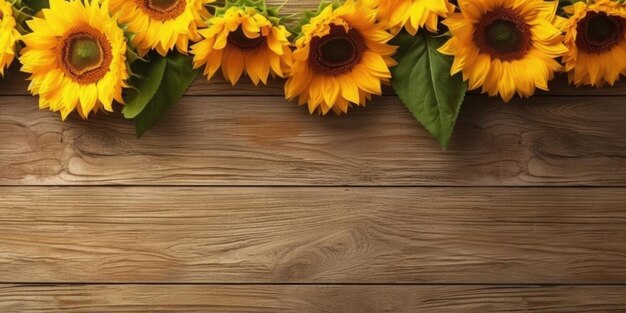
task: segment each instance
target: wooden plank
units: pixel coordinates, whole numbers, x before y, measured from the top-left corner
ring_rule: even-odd
[[[382,97],[364,109],[356,109],[347,116],[311,117],[305,109],[276,97],[187,97],[154,129],[140,140],[136,139],[132,124],[118,116],[101,114],[87,122],[77,120],[75,116],[63,124],[57,114],[37,109],[36,99],[29,97],[1,97],[0,105],[0,185],[73,185],[77,184],[174,185],[293,185],[486,186],[573,186],[626,186],[626,105],[621,97],[589,98],[571,97],[541,98],[504,105],[481,96],[470,96],[463,110],[449,151],[442,151],[435,141],[411,116],[396,97]]]
[[[283,312],[304,313],[341,313],[374,312],[378,313],[453,312],[621,312],[626,306],[626,286],[562,286],[552,287],[468,286],[210,286],[198,285],[166,286],[135,285],[63,286],[19,286],[0,286],[0,310],[7,313],[50,312],[178,312],[263,313]]]
[[[116,282],[137,283],[407,283],[444,284],[616,284],[626,282],[626,190],[622,188],[267,188],[140,187],[9,187],[0,190],[0,283]]]

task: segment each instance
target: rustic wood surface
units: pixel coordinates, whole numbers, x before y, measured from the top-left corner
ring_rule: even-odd
[[[190,286],[164,285],[108,285],[0,285],[0,311],[8,313],[23,312],[29,313],[66,311],[114,313],[119,312],[196,312],[251,313],[283,312],[294,313],[327,313],[331,312],[354,313],[370,312],[379,313],[413,313],[418,312],[435,313],[448,312],[452,313],[517,312],[538,312],[542,313],[571,312],[624,312],[625,286],[436,286],[261,286],[257,285],[245,286],[196,285]]]
[[[57,114],[38,110],[35,97],[0,97],[0,155],[0,185],[228,185],[437,186],[581,186],[626,186],[626,106],[623,97],[536,97],[526,101],[517,100],[509,104],[481,96],[468,96],[449,150],[444,152],[430,135],[422,129],[396,97],[379,97],[366,109],[356,109],[347,116],[311,117],[305,110],[279,97],[185,97],[154,130],[140,140],[135,139],[133,124],[115,115],[100,115],[85,122],[74,117],[62,124]]]
[[[9,206],[0,209],[0,251],[8,251],[1,260],[0,282],[39,283],[74,282],[115,283],[324,283],[493,284],[521,283],[526,284],[615,284],[626,282],[626,209],[626,188],[400,188],[268,187],[264,188],[198,187],[5,187],[3,192]]]
[[[551,85],[552,93],[539,92],[533,99],[506,103],[471,92],[463,108],[456,133],[448,151],[444,151],[413,119],[388,87],[385,96],[376,98],[367,108],[353,110],[348,116],[311,117],[305,109],[282,99],[282,81],[258,88],[245,81],[234,88],[218,78],[210,83],[200,77],[172,112],[140,141],[135,138],[133,125],[116,114],[102,114],[83,122],[73,116],[63,124],[57,114],[38,110],[36,98],[27,95],[25,77],[14,69],[9,78],[0,80],[0,312],[264,312],[324,313],[503,312],[626,312],[626,83],[603,89],[570,87],[562,74]],[[290,0],[283,8],[288,12],[315,8],[317,0]]]

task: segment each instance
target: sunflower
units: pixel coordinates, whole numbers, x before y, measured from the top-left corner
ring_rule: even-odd
[[[75,108],[85,120],[91,111],[97,112],[100,108],[111,112],[113,99],[122,104],[122,88],[127,87],[128,72],[126,62],[126,42],[123,31],[118,25],[116,19],[111,17],[106,6],[100,6],[97,0],[87,1],[83,4],[82,0],[50,0],[50,9],[43,9],[42,13],[27,23],[32,32],[22,37],[25,47],[21,52],[22,71],[31,73],[29,89],[34,95],[39,95],[39,108],[48,108],[53,111],[60,111],[64,120]]]
[[[365,4],[378,10],[378,19],[396,34],[403,27],[414,36],[420,28],[425,28],[431,32],[437,32],[438,21],[439,17],[444,18],[455,11],[455,6],[447,0],[363,0]]]
[[[626,74],[626,6],[615,1],[607,0],[597,0],[593,3],[577,2],[571,6],[565,8],[570,17],[565,26],[566,33],[565,42],[570,51],[563,59],[570,82],[579,86],[584,84],[600,87],[606,84],[613,85],[619,78],[620,74]]]
[[[396,52],[396,47],[386,44],[393,36],[385,30],[385,26],[376,22],[376,11],[360,2],[348,0],[342,6],[335,8],[331,5],[325,7],[302,28],[301,36],[297,39],[294,54],[294,63],[285,86],[285,93],[288,100],[298,97],[300,105],[308,104],[309,111],[326,115],[331,109],[337,114],[346,113],[351,105],[364,106],[373,94],[382,95],[381,83],[388,83],[391,77],[389,67],[396,64],[391,57]]]
[[[267,84],[268,75],[284,77],[286,71],[291,64],[292,54],[288,38],[290,34],[284,26],[278,24],[280,20],[267,16],[267,10],[252,7],[238,6],[232,6],[222,12],[218,12],[208,23],[209,27],[199,31],[204,39],[191,47],[194,58],[194,67],[198,68],[206,64],[204,74],[210,80],[221,66],[223,76],[233,85],[237,83],[244,71],[256,86],[260,82]]]
[[[507,103],[517,93],[522,97],[530,97],[536,89],[548,90],[548,81],[554,77],[554,72],[562,70],[562,66],[554,59],[564,55],[568,51],[562,42],[562,33],[556,25],[559,21],[556,16],[558,1],[549,2],[541,0],[458,0],[461,13],[453,13],[445,22],[453,36],[438,50],[442,53],[455,56],[451,72],[453,75],[462,71],[464,79],[468,81],[470,90],[482,86],[482,92],[493,96],[500,95]]]
[[[4,76],[4,70],[11,64],[15,57],[15,43],[20,39],[20,34],[17,29],[16,20],[13,15],[13,8],[10,2],[4,0],[0,0],[0,74]]]
[[[203,20],[211,17],[205,5],[215,0],[109,0],[109,7],[111,11],[119,15],[120,23],[126,24],[128,32],[135,33],[132,41],[141,56],[146,55],[149,50],[156,49],[159,54],[164,56],[175,47],[180,53],[187,54],[189,41],[195,42],[201,39],[197,28],[204,25]]]

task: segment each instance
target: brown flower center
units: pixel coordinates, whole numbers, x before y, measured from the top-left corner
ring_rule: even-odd
[[[490,55],[491,57],[506,61],[511,61],[523,58],[530,49],[532,45],[532,40],[529,26],[522,17],[512,10],[507,8],[499,8],[485,14],[475,26],[474,41],[482,52]]]
[[[577,25],[577,32],[576,45],[583,51],[589,53],[602,53],[610,50],[624,39],[626,24],[626,19],[618,16],[610,16],[603,12],[589,12]]]
[[[323,37],[314,37],[311,41],[310,55],[308,61],[309,65],[316,73],[326,75],[339,75],[348,72],[361,62],[362,54],[366,49],[365,41],[360,33],[355,29],[351,29],[346,32],[344,26],[332,25],[329,34]]]
[[[61,67],[67,76],[79,83],[84,84],[88,84],[96,82],[105,76],[112,61],[112,49],[110,44],[104,35],[99,31],[87,25],[83,25],[74,28],[67,32],[60,41],[58,54],[61,59]]]
[[[143,8],[146,13],[152,18],[157,20],[164,21],[174,19],[180,15],[185,11],[186,4],[186,0],[137,0]]]
[[[254,49],[260,46],[267,41],[264,36],[260,36],[256,38],[248,38],[245,34],[242,27],[240,25],[236,31],[230,33],[227,38],[228,42],[234,46],[240,49],[245,50]]]

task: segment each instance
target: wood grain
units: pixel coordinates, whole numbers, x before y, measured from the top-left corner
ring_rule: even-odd
[[[626,188],[324,188],[82,187],[44,188],[5,187],[0,190],[0,282],[45,283],[67,282],[188,283],[388,283],[477,284],[614,284],[626,282]]]
[[[0,311],[8,313],[52,312],[171,312],[269,313],[280,312],[305,313],[354,313],[371,312],[380,313],[451,312],[475,313],[490,312],[623,312],[626,305],[626,286],[533,287],[485,286],[201,286],[144,286],[140,285],[122,286],[18,286],[0,286]]]
[[[276,97],[187,97],[154,129],[140,140],[136,139],[132,124],[116,115],[100,115],[86,122],[74,118],[63,124],[56,113],[38,111],[35,99],[30,97],[1,97],[0,105],[0,185],[221,185],[444,186],[626,186],[626,106],[622,97],[574,97],[536,98],[504,105],[481,96],[471,96],[464,107],[449,151],[443,151],[434,140],[411,116],[395,97],[381,97],[366,109],[356,109],[348,116],[312,117],[302,108]]]
[[[26,77],[14,64],[8,77],[0,80],[0,312],[196,312],[293,313],[534,312],[626,312],[626,124],[626,83],[603,89],[570,87],[562,73],[551,85],[551,93],[541,92],[530,100],[508,104],[469,92],[450,151],[443,152],[394,97],[378,97],[367,109],[355,110],[347,117],[309,117],[305,110],[283,100],[283,80],[272,80],[268,86],[255,87],[246,79],[234,88],[219,77],[209,82],[200,77],[161,124],[141,140],[135,140],[133,126],[116,114],[102,115],[87,121],[60,122],[58,114],[38,111],[36,98],[28,96]],[[284,4],[286,15],[317,7],[318,0],[267,0],[272,5]]]

